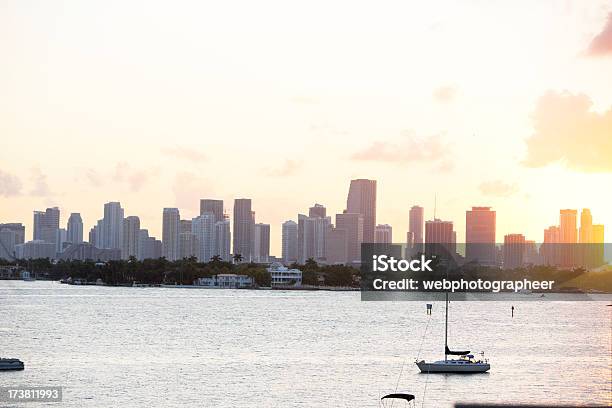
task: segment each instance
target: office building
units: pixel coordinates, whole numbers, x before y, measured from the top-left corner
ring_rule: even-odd
[[[284,264],[290,264],[297,261],[298,257],[298,224],[291,220],[282,223],[282,260]]]
[[[67,241],[74,244],[83,243],[83,222],[80,213],[71,213],[67,225]]]
[[[361,245],[364,241],[363,235],[364,227],[364,218],[362,214],[358,213],[345,213],[341,214],[336,214],[336,229],[346,230],[347,254],[347,264],[361,264]]]
[[[201,215],[207,212],[213,213],[215,218],[215,222],[224,221],[224,215],[223,200],[211,199],[200,199],[200,215]]]
[[[380,224],[375,227],[375,243],[387,244],[391,244],[393,242],[392,237],[392,227],[387,224]]]
[[[234,255],[241,255],[242,259],[242,262],[250,262],[253,256],[254,224],[254,218],[251,203],[251,199],[235,199],[234,203],[233,220],[233,251]]]
[[[132,257],[138,258],[138,252],[140,236],[140,220],[138,216],[128,216],[123,220],[122,227],[122,239],[121,258],[126,260]]]
[[[357,179],[351,181],[347,201],[346,214],[353,214],[357,213],[362,215],[363,221],[363,242],[370,243],[374,243],[375,238],[376,212],[376,180]]]
[[[178,208],[163,208],[162,233],[162,256],[170,261],[174,261],[180,259],[179,248],[180,213]]]
[[[482,265],[494,265],[496,262],[496,248],[495,244],[496,228],[496,212],[492,211],[490,207],[472,207],[471,210],[466,211],[466,262],[475,261]]]

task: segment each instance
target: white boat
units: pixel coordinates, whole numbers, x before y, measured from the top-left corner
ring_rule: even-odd
[[[0,358],[0,371],[19,370],[24,370],[24,364],[21,360],[13,358]]]
[[[490,370],[490,365],[486,359],[484,359],[484,352],[482,360],[474,358],[470,351],[451,351],[448,347],[448,293],[446,293],[445,304],[445,355],[444,360],[434,361],[429,363],[424,360],[416,361],[416,364],[422,373],[463,373],[467,374],[472,373],[484,373]],[[459,358],[453,359],[447,357],[450,356],[459,356]]]

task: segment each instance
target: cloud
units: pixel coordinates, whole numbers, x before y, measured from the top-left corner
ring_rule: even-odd
[[[593,56],[612,55],[612,11],[608,16],[607,21],[602,31],[597,35],[593,38],[587,50],[587,55]]]
[[[196,149],[179,146],[173,147],[166,147],[161,149],[162,153],[168,156],[177,158],[183,160],[187,160],[195,162],[198,162],[207,160],[207,156],[202,152]]]
[[[456,97],[458,92],[456,88],[452,85],[446,85],[435,89],[433,93],[434,100],[441,103],[445,103],[452,102]]]
[[[175,198],[175,204],[178,208],[191,210],[197,212],[199,209],[199,200],[203,197],[213,195],[212,182],[193,173],[187,172],[176,173],[172,188]]]
[[[434,164],[440,171],[447,171],[452,168],[450,151],[450,146],[442,141],[441,135],[435,135],[424,138],[417,138],[410,135],[406,135],[398,141],[375,141],[368,147],[353,154],[350,159],[361,161],[373,161],[403,164],[409,164],[417,162],[422,162]]]
[[[8,197],[20,195],[22,186],[21,180],[16,176],[12,174],[4,172],[0,169],[0,196]]]
[[[508,197],[515,194],[519,191],[519,186],[515,183],[507,183],[501,180],[484,181],[479,185],[479,189],[481,193],[488,196],[499,197]]]
[[[132,168],[127,162],[120,162],[116,164],[113,180],[125,183],[129,186],[130,191],[135,192],[139,191],[157,171],[155,170],[149,171]]]
[[[535,133],[526,140],[527,148],[527,154],[523,164],[529,167],[540,167],[559,162],[571,169],[583,172],[612,172],[612,108],[603,113],[598,113],[591,110],[593,104],[590,98],[583,94],[572,94],[568,92],[557,92],[549,91],[539,99],[535,110],[532,115]]]
[[[43,197],[51,195],[51,193],[47,181],[47,177],[40,169],[36,167],[31,169],[31,175],[30,179],[31,179],[33,185],[30,191],[30,195],[36,196]]]
[[[286,159],[282,166],[275,168],[268,168],[263,170],[263,174],[268,176],[277,177],[284,177],[289,176],[294,174],[298,171],[302,164],[294,160]]]

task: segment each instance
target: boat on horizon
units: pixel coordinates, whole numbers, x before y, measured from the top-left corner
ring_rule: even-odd
[[[484,359],[484,352],[481,353],[483,359],[476,359],[472,353],[471,355],[469,350],[465,351],[453,351],[448,348],[448,305],[449,303],[447,291],[445,299],[445,353],[444,360],[429,362],[423,360],[415,362],[422,373],[461,373],[465,374],[480,373],[484,373],[490,370],[490,365],[487,359]],[[460,358],[450,358],[447,356],[457,356]]]
[[[0,371],[9,371],[24,370],[24,364],[21,360],[14,358],[0,358]]]

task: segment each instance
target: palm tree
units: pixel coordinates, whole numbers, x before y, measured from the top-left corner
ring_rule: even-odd
[[[221,256],[219,255],[215,255],[210,258],[211,263],[215,263],[216,264],[221,262],[222,260]]]
[[[243,256],[240,254],[234,254],[233,257],[233,259],[235,263],[239,263],[243,260]]]

